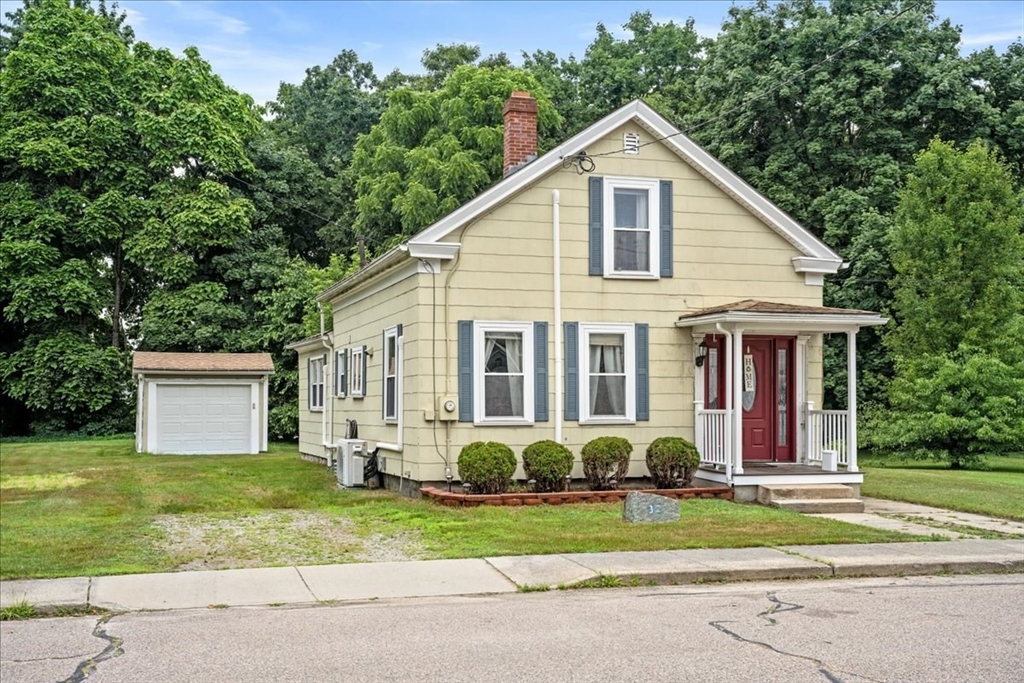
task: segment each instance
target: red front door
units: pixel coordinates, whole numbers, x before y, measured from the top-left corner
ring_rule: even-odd
[[[743,414],[743,460],[772,460],[774,440],[772,436],[772,371],[772,339],[743,339],[742,373],[740,377],[743,390],[743,399],[741,407]]]
[[[794,377],[793,372],[793,339],[788,337],[744,337],[741,353],[741,376],[742,400],[739,407],[742,415],[743,460],[794,461],[793,434]],[[724,364],[728,362],[725,356],[723,337],[712,338],[709,334],[707,342],[709,346],[709,357],[705,363],[707,384],[706,395],[708,408],[724,408],[725,404]]]

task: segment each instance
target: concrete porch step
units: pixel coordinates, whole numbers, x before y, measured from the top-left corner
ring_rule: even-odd
[[[790,499],[856,499],[856,495],[851,487],[841,484],[795,485],[763,484],[758,487],[757,501],[765,505],[776,501]]]
[[[861,500],[853,498],[812,498],[806,499],[791,498],[771,501],[770,506],[791,510],[796,512],[814,514],[860,513],[864,512],[864,505]]]

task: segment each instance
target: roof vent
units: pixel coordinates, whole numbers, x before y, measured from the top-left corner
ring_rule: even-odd
[[[623,143],[623,152],[626,154],[635,155],[639,154],[640,148],[640,134],[628,132],[624,134]]]

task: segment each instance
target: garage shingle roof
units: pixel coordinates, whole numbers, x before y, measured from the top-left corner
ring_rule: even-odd
[[[190,353],[168,352],[146,352],[136,351],[133,360],[133,372],[146,371],[217,372],[225,373],[238,372],[273,372],[274,368],[270,353]]]

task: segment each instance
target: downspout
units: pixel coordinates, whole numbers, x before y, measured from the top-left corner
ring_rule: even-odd
[[[333,416],[334,400],[331,392],[327,392],[328,380],[330,373],[330,363],[333,349],[332,345],[325,336],[325,320],[322,302],[318,302],[320,318],[320,327],[321,343],[326,351],[323,367],[324,397],[324,405],[322,409],[322,445],[327,453],[327,462],[329,467],[334,465],[336,446],[333,439]]]
[[[144,452],[145,446],[145,440],[143,437],[144,415],[144,400],[145,376],[143,372],[138,375],[137,398],[136,442],[136,452],[140,453]]]
[[[726,390],[725,395],[725,405],[728,419],[724,436],[727,456],[726,461],[726,474],[727,480],[731,485],[733,478],[733,465],[732,436],[734,431],[732,421],[735,417],[732,410],[732,368],[733,338],[731,333],[723,327],[721,323],[716,323],[716,329],[726,337],[725,379]]]
[[[555,404],[555,442],[563,444],[563,387],[562,382],[563,368],[561,294],[560,243],[560,191],[556,189],[552,191],[553,209],[553,288],[555,361],[554,366]]]

